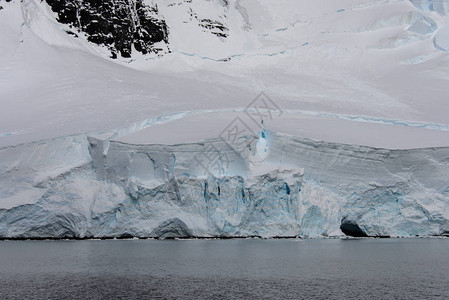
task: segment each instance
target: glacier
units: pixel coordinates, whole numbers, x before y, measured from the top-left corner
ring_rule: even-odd
[[[441,236],[449,234],[449,147],[393,150],[312,140],[265,129],[261,135],[240,137],[249,141],[240,149],[233,149],[221,139],[208,139],[200,142],[171,145],[151,144],[130,144],[98,137],[76,136],[0,149],[0,193],[2,197],[0,213],[0,238],[101,238],[124,237],[158,238],[193,237],[335,237],[343,235],[385,237]],[[228,156],[230,162],[217,169],[204,170],[192,157],[205,151],[212,144],[222,157]]]
[[[159,238],[194,237],[342,237],[346,235],[377,237],[449,236],[448,216],[449,184],[449,128],[447,88],[449,58],[448,1],[410,1],[342,0],[325,2],[305,0],[241,0],[107,1],[106,9],[82,0],[75,10],[72,1],[0,0],[0,222],[0,238],[95,238],[144,237]],[[235,116],[244,117],[245,108],[263,90],[283,111],[282,119],[261,125],[244,119],[253,133],[239,138],[238,147],[224,141],[219,135]],[[124,18],[122,26],[108,21],[114,11]],[[73,18],[81,12],[86,14],[83,19]],[[98,21],[98,32],[90,25]]]

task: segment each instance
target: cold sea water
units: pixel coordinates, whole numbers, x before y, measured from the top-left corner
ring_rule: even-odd
[[[449,239],[393,239],[261,240],[253,239],[231,240],[93,240],[71,241],[0,241],[0,299],[16,298],[75,299],[81,298],[98,299],[134,298],[147,299],[304,299],[316,298],[323,299],[411,299],[449,298]]]

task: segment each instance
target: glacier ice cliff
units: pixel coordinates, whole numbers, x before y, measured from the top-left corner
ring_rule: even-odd
[[[449,231],[449,147],[400,150],[392,150],[311,140],[266,130],[260,137],[244,137],[250,142],[236,150],[218,138],[195,143],[172,145],[142,145],[128,144],[99,137],[73,136],[0,149],[0,238],[152,237],[159,238],[188,237],[241,237],[254,236],[267,237],[284,236],[319,237],[351,235],[356,236],[414,236],[447,235]],[[205,171],[194,158],[212,145],[218,150],[219,167]]]

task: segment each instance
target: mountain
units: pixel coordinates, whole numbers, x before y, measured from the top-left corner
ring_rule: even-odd
[[[91,1],[38,0],[0,1],[0,237],[237,236],[301,236],[314,237],[352,235],[383,236],[445,235],[449,232],[446,208],[449,198],[449,125],[447,93],[449,74],[449,1],[367,0],[310,1],[306,0],[125,0]]]

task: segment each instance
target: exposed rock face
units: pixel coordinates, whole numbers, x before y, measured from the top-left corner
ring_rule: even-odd
[[[169,25],[176,32],[179,28],[183,27],[182,36],[189,30],[194,32],[193,39],[198,39],[198,37],[213,36],[213,40],[225,41],[229,35],[228,14],[229,5],[227,1],[219,0],[208,1],[198,0],[176,0],[168,2],[161,1],[129,0],[109,0],[105,1],[91,0],[44,0],[56,14],[56,21],[66,25],[64,29],[69,34],[76,37],[85,38],[90,42],[98,45],[107,47],[111,53],[111,57],[136,58],[140,54],[155,54],[159,56],[171,52],[169,45]],[[207,33],[205,35],[194,36],[201,32]]]
[[[73,30],[72,34],[82,33],[87,35],[88,41],[105,46],[111,51],[111,56],[116,59],[117,55],[127,58],[131,57],[132,48],[143,54],[158,53],[161,49],[154,44],[161,42],[168,43],[168,31],[166,23],[158,14],[158,10],[157,5],[151,6],[147,5],[143,0],[108,0],[104,1],[92,0],[45,0],[58,15],[58,21],[69,26]]]
[[[203,1],[201,0],[176,0],[166,6],[173,7],[177,6],[186,11],[189,17],[187,22],[197,24],[201,31],[209,33],[223,39],[227,38],[229,34],[229,28],[227,24],[228,19],[227,16],[229,3],[224,0]],[[210,5],[212,4],[218,4],[213,9]]]

